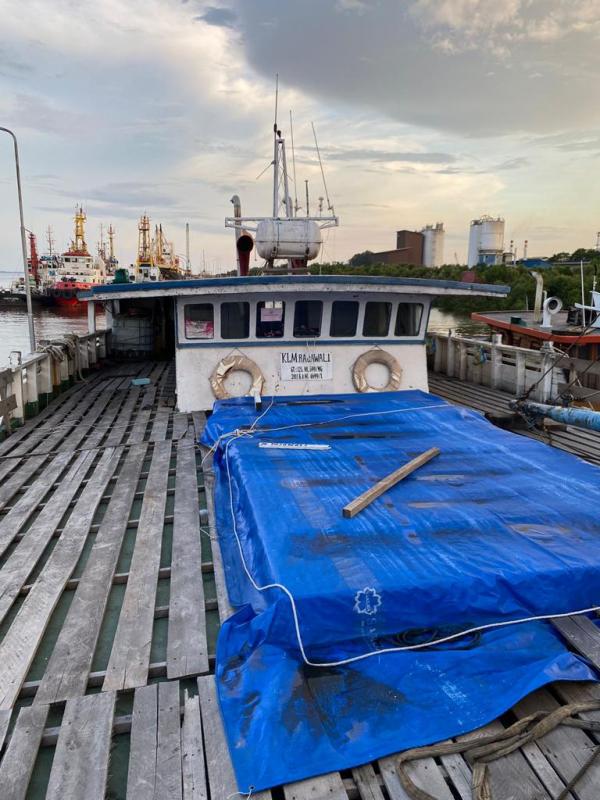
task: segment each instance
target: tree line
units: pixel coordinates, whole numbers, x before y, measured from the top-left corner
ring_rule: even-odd
[[[443,311],[459,313],[488,310],[527,310],[533,307],[536,283],[531,270],[519,265],[503,265],[480,265],[473,270],[476,282],[510,286],[510,292],[506,298],[482,297],[455,297],[439,298],[435,305]],[[313,264],[310,268],[311,274],[345,274],[436,279],[462,281],[466,270],[465,266],[447,265],[436,268],[410,265],[358,264],[351,260],[350,264],[335,263]],[[544,287],[550,296],[557,296],[562,300],[565,308],[581,301],[580,267],[576,264],[556,261],[553,265],[539,270],[544,279]],[[575,253],[586,252],[594,255],[584,267],[584,281],[585,299],[588,303],[595,275],[600,264],[599,253],[594,250],[586,251],[582,249],[568,256],[571,262],[581,260],[573,257]]]

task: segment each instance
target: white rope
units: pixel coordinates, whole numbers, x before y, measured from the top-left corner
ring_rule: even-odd
[[[456,633],[419,644],[390,647],[371,651],[344,659],[326,662],[311,661],[307,656],[302,638],[296,602],[291,592],[285,585],[278,583],[260,585],[256,582],[247,565],[237,528],[233,497],[232,483],[229,464],[229,445],[242,435],[252,436],[252,427],[247,431],[235,431],[231,434],[224,434],[216,441],[215,448],[226,435],[232,436],[225,445],[224,454],[227,473],[232,524],[243,568],[252,586],[259,592],[265,592],[271,589],[278,589],[286,595],[290,602],[298,646],[304,663],[313,667],[331,668],[355,663],[374,656],[419,650],[447,643],[480,632],[529,622],[542,621],[580,615],[600,611],[600,606],[595,606],[575,611],[531,616],[517,619],[486,624],[472,627]],[[321,423],[303,423],[258,431],[262,433],[301,427],[321,425],[352,418],[403,412],[422,409],[437,408],[452,408],[447,404],[436,406],[427,406],[379,412],[367,412],[349,415]],[[267,410],[256,421],[264,416]]]

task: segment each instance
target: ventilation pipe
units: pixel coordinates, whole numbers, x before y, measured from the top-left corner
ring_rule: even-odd
[[[242,229],[241,222],[236,222],[234,229],[234,233],[236,245],[237,269],[239,276],[247,276],[249,271],[250,254],[254,246],[254,240],[250,233]],[[234,217],[236,220],[241,219],[241,202],[238,195],[234,195],[231,199],[234,209]]]
[[[249,272],[250,253],[252,252],[254,245],[253,237],[246,231],[242,231],[236,243],[238,267],[238,273],[242,276],[247,276]]]
[[[533,319],[534,323],[542,323],[542,311],[543,289],[543,277],[540,273],[533,271],[531,273],[536,281],[536,288]]]
[[[556,297],[548,297],[543,304],[543,314],[542,327],[547,328],[552,328],[552,316],[562,310],[562,301]]]

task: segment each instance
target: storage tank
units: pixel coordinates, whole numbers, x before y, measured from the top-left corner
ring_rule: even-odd
[[[267,260],[276,258],[307,259],[313,259],[318,255],[322,242],[320,226],[315,222],[307,219],[298,218],[288,220],[268,219],[262,220],[258,223],[256,235],[256,244],[258,255]]]
[[[479,219],[471,221],[468,254],[468,268],[483,264],[501,264],[504,250],[504,232],[505,222],[503,218],[493,218],[489,216],[484,216]]]
[[[426,225],[421,231],[424,238],[423,259],[423,265],[429,267],[440,267],[444,262],[444,236],[445,232],[443,223],[437,223],[434,225]]]

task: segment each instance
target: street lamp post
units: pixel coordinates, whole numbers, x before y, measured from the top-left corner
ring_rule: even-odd
[[[36,347],[35,334],[32,307],[31,291],[27,259],[27,255],[26,234],[24,222],[23,206],[18,149],[17,140],[15,134],[10,129],[0,126],[0,130],[10,135],[13,139],[15,160],[17,189],[18,193],[22,254],[28,319],[30,351],[34,354]]]

